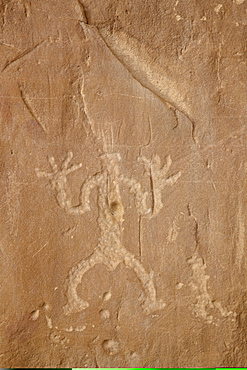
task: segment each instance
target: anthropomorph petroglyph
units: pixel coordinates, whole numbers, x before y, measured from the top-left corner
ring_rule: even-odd
[[[222,306],[221,302],[218,301],[212,298],[208,290],[208,280],[210,276],[206,274],[205,269],[207,268],[206,264],[202,258],[194,254],[188,261],[192,268],[193,274],[189,285],[190,285],[193,290],[196,294],[197,301],[195,302],[193,313],[194,311],[195,316],[203,319],[209,324],[214,323],[214,318],[213,314],[215,310],[218,310],[220,314],[224,317],[231,317],[232,321],[234,321],[236,317],[236,313],[228,310]],[[209,315],[208,311],[211,311],[212,315]]]
[[[166,163],[162,168],[160,158],[156,155],[150,160],[142,156],[138,160],[144,164],[146,174],[150,175],[151,189],[150,193],[142,191],[141,184],[137,181],[131,178],[126,177],[120,173],[120,165],[121,158],[119,153],[108,153],[101,155],[102,165],[102,171],[85,180],[80,189],[79,204],[73,207],[67,193],[67,176],[71,173],[81,168],[82,164],[74,165],[70,165],[73,155],[70,151],[59,169],[53,157],[49,158],[51,169],[50,173],[37,171],[38,177],[45,177],[49,179],[56,192],[56,198],[58,203],[66,212],[76,215],[81,215],[90,210],[90,194],[93,189],[97,187],[98,195],[97,201],[99,210],[98,225],[100,229],[100,236],[93,253],[87,258],[82,260],[74,267],[69,272],[66,282],[67,303],[64,307],[64,313],[68,315],[74,313],[79,312],[87,308],[89,304],[78,296],[77,291],[77,287],[81,282],[84,274],[98,264],[104,264],[109,270],[113,271],[121,263],[134,271],[141,283],[144,291],[144,297],[142,305],[144,312],[148,314],[156,310],[164,309],[165,303],[161,300],[156,300],[156,291],[153,280],[153,272],[147,273],[142,265],[122,244],[122,238],[124,215],[124,209],[121,198],[120,189],[120,184],[124,185],[129,188],[130,192],[134,195],[136,207],[140,216],[145,216],[154,217],[163,207],[161,193],[164,187],[168,185],[172,186],[182,174],[179,172],[171,176],[166,176],[169,170],[172,162],[169,156]],[[148,201],[153,205],[148,207]]]

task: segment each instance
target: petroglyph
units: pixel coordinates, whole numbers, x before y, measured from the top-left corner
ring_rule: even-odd
[[[119,350],[119,345],[117,341],[112,340],[108,339],[108,340],[103,341],[102,346],[105,352],[110,356],[112,356],[117,354]]]
[[[101,310],[100,310],[99,314],[100,316],[103,320],[108,319],[109,319],[110,315],[110,314],[109,310],[103,309]]]
[[[70,151],[59,169],[53,157],[49,158],[52,171],[49,173],[36,170],[38,177],[44,177],[49,179],[55,192],[58,205],[70,214],[81,215],[90,210],[90,196],[93,189],[97,188],[98,192],[97,205],[98,205],[99,215],[97,220],[100,231],[100,236],[93,253],[87,258],[82,260],[74,267],[69,272],[66,282],[66,287],[67,303],[64,307],[64,313],[68,315],[82,311],[88,307],[89,303],[77,296],[77,287],[81,282],[84,274],[98,264],[104,264],[108,270],[113,271],[120,263],[124,264],[126,268],[130,268],[136,275],[141,283],[144,291],[144,299],[142,305],[143,311],[147,314],[165,308],[165,303],[161,300],[156,300],[156,291],[153,280],[153,272],[147,273],[142,265],[121,243],[122,238],[124,215],[124,207],[122,203],[120,191],[120,184],[125,185],[134,196],[137,210],[140,215],[145,215],[151,218],[157,215],[163,207],[162,198],[162,191],[166,185],[172,186],[182,174],[179,172],[169,177],[167,175],[172,162],[170,157],[167,157],[166,163],[162,168],[160,158],[156,155],[150,160],[142,156],[138,160],[145,165],[145,174],[150,177],[151,187],[151,192],[143,191],[140,183],[134,179],[126,177],[120,174],[120,165],[121,158],[119,153],[106,153],[101,155],[102,165],[102,171],[85,180],[80,189],[79,204],[72,207],[71,200],[67,193],[67,176],[71,173],[78,170],[82,167],[81,163],[77,165],[70,165],[73,155]],[[109,299],[109,294],[104,296],[104,300]],[[152,203],[152,207],[148,207],[148,203]]]
[[[103,300],[106,301],[110,300],[112,295],[111,296],[111,292],[105,292],[103,295]]]
[[[171,157],[168,155],[166,164],[162,168],[161,164],[161,160],[159,156],[155,155],[151,160],[149,160],[143,156],[139,158],[139,161],[143,162],[146,170],[146,175],[150,177],[152,184],[151,186],[153,194],[152,217],[159,213],[163,207],[162,198],[162,191],[164,187],[168,185],[172,186],[179,178],[181,175],[180,171],[173,176],[167,177],[167,174],[171,166],[172,162]]]
[[[59,345],[65,348],[66,348],[66,347],[69,343],[70,340],[64,336],[61,335],[53,332],[50,335],[50,339],[53,344],[55,345]]]
[[[55,332],[63,335],[63,332],[71,333],[74,332],[82,332],[87,328],[86,325],[78,326],[74,326],[70,325],[69,327],[60,327],[53,323],[53,319],[52,319],[50,314],[51,308],[48,303],[40,307],[43,308],[46,324],[49,330],[54,334]],[[31,320],[37,320],[40,316],[40,310],[38,309],[31,312],[30,317]]]
[[[45,315],[46,322],[49,329],[53,329],[53,325],[52,320],[48,315]]]
[[[36,310],[32,312],[30,316],[31,320],[36,321],[39,317],[40,311],[38,310]]]
[[[227,317],[231,316],[234,321],[235,319],[235,313],[224,308],[221,303],[213,299],[212,298],[208,291],[208,287],[207,286],[210,276],[205,273],[206,265],[201,257],[194,255],[188,261],[192,268],[193,273],[191,281],[189,285],[195,292],[197,300],[194,307],[194,312],[195,316],[203,319],[209,324],[215,323],[213,314],[209,315],[208,310],[211,310],[212,314],[214,309],[218,310],[223,317]]]
[[[240,270],[241,268],[243,263],[245,252],[245,223],[243,210],[242,203],[242,199],[239,199],[238,206],[238,212],[237,216],[238,226],[238,231],[236,243],[236,263]]]
[[[73,329],[77,332],[83,332],[86,328],[85,324],[84,326],[78,326]]]
[[[167,240],[172,243],[175,242],[178,236],[180,228],[179,224],[182,213],[180,213],[180,214],[176,216],[172,222],[172,224],[170,228],[169,228]]]

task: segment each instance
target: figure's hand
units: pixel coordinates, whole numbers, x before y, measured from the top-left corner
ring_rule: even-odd
[[[178,180],[181,175],[180,171],[168,177],[167,174],[170,169],[172,162],[170,155],[166,158],[166,162],[162,168],[160,157],[156,155],[150,160],[143,156],[137,159],[144,164],[145,170],[146,175],[150,176],[152,182],[153,204],[152,213],[151,218],[158,214],[163,207],[162,196],[162,191],[164,187],[168,185],[172,186]]]
[[[138,159],[139,161],[144,163],[145,170],[145,174],[152,177],[156,182],[158,186],[162,188],[166,185],[168,185],[172,186],[178,179],[181,175],[180,171],[175,174],[171,176],[167,177],[167,174],[171,166],[172,162],[171,158],[169,155],[166,159],[166,163],[162,168],[161,164],[161,160],[159,156],[155,155],[156,156],[153,156],[151,160],[150,160],[145,157],[139,157]]]
[[[165,164],[162,169],[160,157],[156,155],[152,158],[151,169],[152,173],[155,175],[158,181],[160,186],[163,187],[166,185],[168,185],[172,186],[178,179],[181,175],[180,171],[173,175],[167,177],[167,174],[171,166],[172,162],[171,158],[169,155],[166,159],[166,164]]]
[[[73,165],[69,166],[70,163],[73,157],[73,152],[69,151],[61,166],[61,169],[58,168],[58,166],[55,161],[54,157],[50,157],[48,158],[51,168],[51,172],[47,172],[39,171],[39,169],[35,169],[36,173],[38,177],[43,177],[47,178],[51,180],[53,186],[55,186],[58,181],[62,179],[64,179],[65,180],[67,175],[77,170],[82,167],[82,163],[81,163],[77,165]]]

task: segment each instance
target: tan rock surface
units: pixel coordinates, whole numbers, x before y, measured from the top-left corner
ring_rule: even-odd
[[[144,2],[137,0],[82,0],[78,1],[2,0],[0,7],[0,44],[1,204],[1,228],[0,251],[1,273],[0,338],[0,367],[247,367],[247,329],[246,232],[247,222],[246,165],[247,161],[246,100],[246,0],[211,1],[153,0]]]

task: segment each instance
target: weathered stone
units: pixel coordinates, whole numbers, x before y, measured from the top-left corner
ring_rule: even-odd
[[[247,367],[247,355],[246,202],[247,131],[245,126],[246,102],[246,2],[242,0],[212,1],[151,0],[146,2],[135,0],[76,1],[2,0],[0,7],[0,58],[1,190],[1,235],[0,244],[1,278],[0,335],[1,340],[0,363],[3,367]]]

